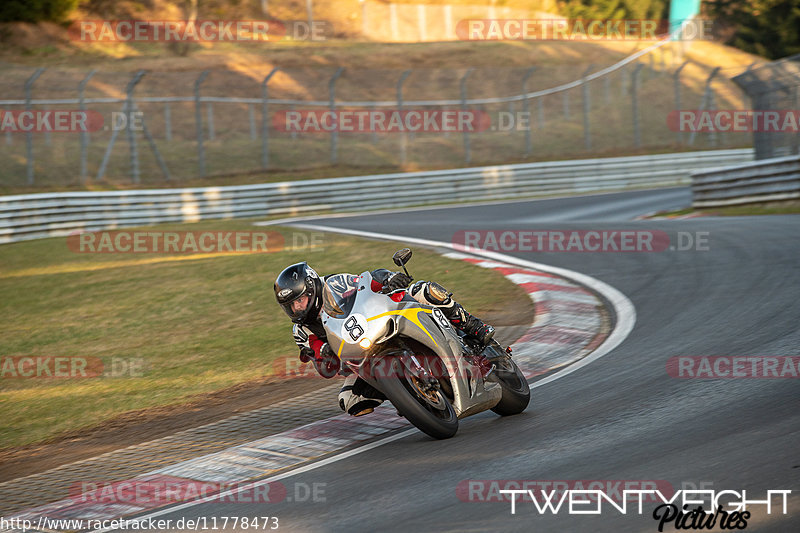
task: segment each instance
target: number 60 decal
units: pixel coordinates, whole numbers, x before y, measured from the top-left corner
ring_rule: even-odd
[[[358,340],[364,333],[364,328],[360,325],[358,320],[355,315],[351,315],[348,319],[344,324],[344,330],[348,333],[350,337],[354,342]]]

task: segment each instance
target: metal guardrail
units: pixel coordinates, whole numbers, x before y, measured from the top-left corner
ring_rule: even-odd
[[[636,188],[649,188],[689,184],[690,171],[753,160],[753,149],[740,149],[626,157],[547,162],[433,171],[322,179],[240,186],[95,192],[46,193],[0,197],[0,243],[67,235],[74,232],[168,223],[195,222],[200,220],[300,214],[313,211],[347,211],[407,206],[465,200],[513,198]]]
[[[790,200],[800,198],[800,155],[762,160],[734,166],[692,172],[693,207],[720,207],[744,204]]]

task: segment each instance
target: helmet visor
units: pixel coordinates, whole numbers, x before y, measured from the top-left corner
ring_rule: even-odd
[[[304,291],[303,293],[291,300],[280,304],[285,313],[294,321],[304,320],[313,302],[313,298],[309,291]]]

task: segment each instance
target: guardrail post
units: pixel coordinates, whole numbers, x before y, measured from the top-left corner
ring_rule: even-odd
[[[460,80],[460,85],[461,107],[462,111],[466,111],[466,82],[469,75],[473,72],[474,68],[469,68]],[[469,133],[466,129],[463,133],[463,140],[465,156],[465,163],[471,163],[471,151]]]
[[[134,183],[140,183],[140,173],[138,151],[138,147],[135,134],[132,127],[134,106],[133,95],[134,88],[145,74],[145,70],[140,70],[133,77],[126,87],[126,101],[125,105],[126,111],[126,131],[130,148],[131,176]]]
[[[34,179],[33,142],[32,133],[30,130],[26,132],[26,161],[27,183],[29,185],[33,185]],[[24,85],[25,97],[25,107],[26,111],[31,111],[31,93],[33,84],[41,75],[46,70],[43,68],[38,68],[26,81]]]
[[[526,97],[523,98],[523,108],[528,118],[528,126],[525,130],[525,157],[532,155],[532,139],[530,113],[530,100]],[[527,95],[528,91],[528,81],[537,69],[537,67],[530,67],[524,74],[522,82],[522,89],[523,95]]]
[[[710,103],[711,93],[711,84],[714,78],[720,70],[720,67],[715,67],[709,75],[706,81],[700,109],[701,112],[706,110]],[[690,135],[689,140],[689,145],[693,145],[696,137],[697,132],[693,130]]]
[[[166,141],[171,141],[172,139],[171,111],[170,103],[166,101],[164,108],[165,130],[165,137]]]
[[[562,102],[564,118],[567,122],[570,118],[570,111],[569,90],[567,89],[562,91]]]
[[[85,183],[87,176],[87,164],[88,154],[89,132],[84,129],[80,134],[80,182],[81,184]],[[85,115],[86,108],[84,99],[85,97],[85,87],[96,72],[93,68],[79,84],[78,88],[79,96],[79,110]]]
[[[200,97],[200,86],[209,74],[209,70],[204,70],[195,81],[194,86],[195,114],[196,130],[198,157],[198,169],[200,177],[205,177],[206,173],[204,148],[203,141],[202,111]]]
[[[262,91],[262,114],[261,135],[262,139],[261,154],[261,166],[266,169],[269,165],[269,132],[268,99],[268,84],[271,79],[278,71],[280,67],[274,67],[262,81],[261,85]]]
[[[673,75],[675,102],[675,110],[680,112],[681,108],[681,87],[680,76],[681,72],[687,65],[691,61],[686,60],[677,68]],[[676,140],[679,145],[682,144],[682,133],[680,130],[680,123],[678,123],[678,128],[676,134]]]
[[[610,73],[603,76],[604,86],[604,103],[609,106],[610,100]]]
[[[595,65],[590,64],[582,75],[583,80],[581,85],[583,105],[583,118],[584,138],[585,150],[591,150],[590,114],[590,96],[589,83],[586,78]]]
[[[329,106],[333,117],[336,117],[335,112],[335,86],[336,82],[343,72],[345,68],[339,67],[329,81],[328,85],[329,89]],[[330,145],[330,162],[335,164],[338,160],[338,120],[334,119],[335,126],[331,132]]]
[[[634,138],[634,144],[637,148],[641,146],[641,135],[639,115],[638,97],[639,83],[639,74],[644,65],[642,63],[638,63],[632,73],[631,85],[632,99],[632,109]]]
[[[397,101],[398,111],[402,116],[403,100],[402,88],[405,81],[411,74],[412,70],[408,69],[403,72],[398,80],[396,87]],[[400,161],[402,165],[406,165],[407,159],[408,133],[404,128],[401,139],[401,146]]]

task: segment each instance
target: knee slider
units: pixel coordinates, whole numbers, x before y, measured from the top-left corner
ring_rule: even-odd
[[[452,301],[450,294],[444,287],[435,282],[428,282],[425,286],[424,290],[425,290],[424,294],[426,298],[432,305],[443,306],[449,305]]]

